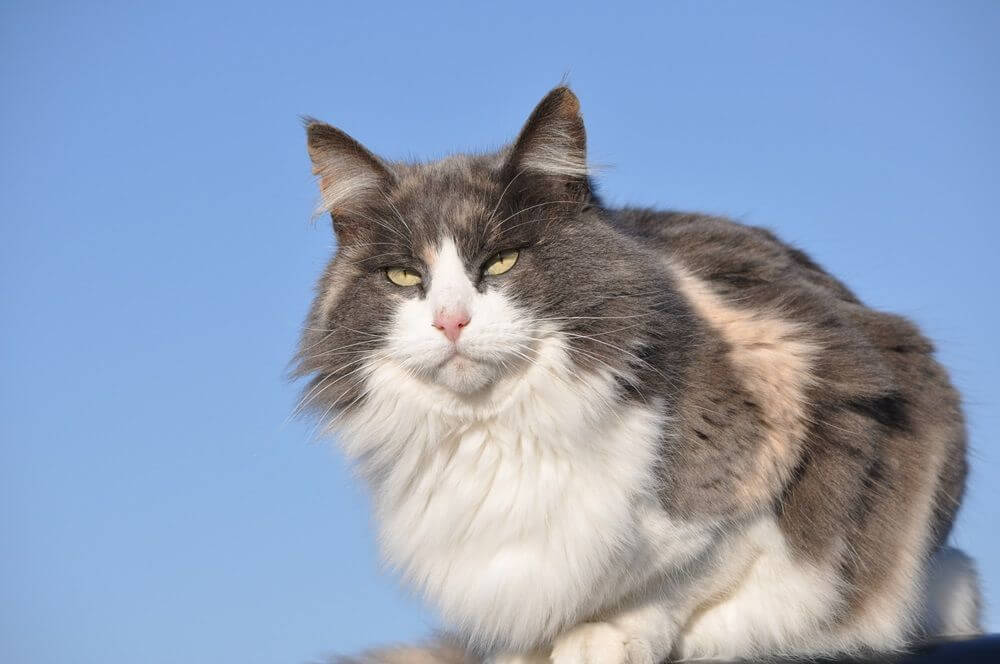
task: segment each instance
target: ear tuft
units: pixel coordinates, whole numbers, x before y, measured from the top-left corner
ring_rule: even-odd
[[[537,106],[523,128],[511,152],[509,163],[516,172],[531,171],[544,175],[581,180],[585,180],[589,172],[586,160],[586,135],[577,97],[568,87],[561,86],[552,90]]]
[[[392,183],[392,176],[379,159],[343,131],[307,116],[303,121],[306,129],[308,151],[313,164],[312,172],[318,176],[321,198],[318,213],[329,213],[337,217],[342,215],[347,216],[361,212],[378,200]]]

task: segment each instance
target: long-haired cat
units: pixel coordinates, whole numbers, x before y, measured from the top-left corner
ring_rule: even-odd
[[[898,649],[927,636],[978,632],[979,593],[970,559],[945,545],[965,487],[966,439],[959,397],[923,335],[905,318],[869,309],[842,283],[768,231],[716,217],[603,206],[588,175],[584,127],[577,98],[563,86],[542,99],[513,144],[493,154],[457,155],[432,163],[398,163],[379,158],[340,130],[308,120],[308,149],[338,241],[336,253],[320,280],[298,354],[298,373],[312,378],[302,399],[336,437],[370,488],[384,560],[440,614],[451,645],[381,652],[386,661],[553,662],[557,664],[653,664],[666,658],[731,657]]]

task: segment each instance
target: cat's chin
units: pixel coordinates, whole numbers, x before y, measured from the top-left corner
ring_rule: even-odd
[[[436,383],[460,395],[473,395],[481,392],[494,383],[500,376],[500,368],[494,365],[476,360],[465,355],[455,354],[438,367],[434,379]]]

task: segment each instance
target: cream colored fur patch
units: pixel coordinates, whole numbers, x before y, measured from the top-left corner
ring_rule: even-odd
[[[756,467],[761,470],[759,476],[747,478],[744,488],[747,502],[756,502],[772,495],[775,487],[785,484],[796,463],[807,428],[805,391],[813,381],[812,360],[819,348],[807,340],[802,326],[782,318],[777,313],[736,307],[728,303],[711,289],[708,284],[684,268],[671,263],[670,267],[676,278],[678,288],[702,319],[723,337],[730,347],[728,355],[741,382],[759,405],[767,425],[765,445],[761,447]]]

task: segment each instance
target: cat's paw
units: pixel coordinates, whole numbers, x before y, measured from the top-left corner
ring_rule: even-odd
[[[540,653],[528,653],[524,654],[502,653],[487,659],[487,664],[549,664],[547,657]]]
[[[640,638],[630,635],[618,627],[606,622],[582,623],[566,633],[556,640],[551,656],[552,664],[655,664],[650,645]]]

